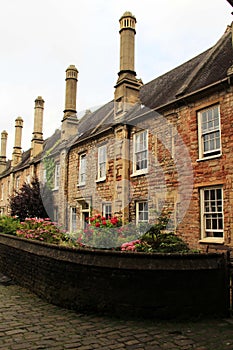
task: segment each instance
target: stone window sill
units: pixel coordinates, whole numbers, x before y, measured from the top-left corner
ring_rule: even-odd
[[[86,183],[79,183],[78,182],[77,187],[85,187]]]
[[[196,161],[199,162],[210,160],[214,159],[219,158],[222,156],[222,153],[212,156],[205,157],[197,159]]]
[[[55,187],[57,188],[53,188],[52,191],[58,191],[59,189],[59,187]]]
[[[129,176],[131,177],[135,177],[139,176],[146,175],[148,174],[148,170],[146,168],[145,170],[139,171],[134,173]]]
[[[102,178],[100,178],[95,181],[97,183],[105,182],[106,181],[106,177]]]
[[[202,238],[204,239],[199,240],[199,243],[203,243],[207,244],[211,243],[212,244],[224,244],[224,238],[218,237],[220,238],[208,237],[206,238]]]

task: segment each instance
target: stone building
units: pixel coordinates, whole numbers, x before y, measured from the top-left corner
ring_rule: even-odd
[[[122,217],[124,223],[133,222],[137,223],[146,222],[153,224],[160,213],[168,213],[170,217],[168,228],[174,230],[180,235],[194,248],[220,247],[233,246],[233,218],[232,214],[233,200],[233,168],[232,164],[233,142],[231,131],[233,120],[233,70],[232,27],[228,27],[223,35],[214,46],[194,58],[144,85],[137,77],[134,64],[134,48],[136,29],[136,18],[129,12],[125,12],[120,19],[120,67],[113,100],[93,112],[88,112],[78,120],[76,109],[76,95],[78,72],[75,66],[69,66],[66,72],[66,98],[64,114],[61,127],[47,140],[43,141],[42,126],[44,102],[40,96],[35,103],[35,116],[31,150],[21,153],[21,144],[22,118],[16,118],[15,144],[11,161],[6,161],[6,147],[7,133],[3,131],[1,136],[0,179],[0,206],[2,214],[8,212],[8,196],[25,181],[29,181],[34,176],[38,176],[41,181],[45,181],[49,163],[53,174],[51,185],[54,201],[53,216],[71,232],[84,227],[89,217],[95,213],[100,213],[108,218],[116,213]]]

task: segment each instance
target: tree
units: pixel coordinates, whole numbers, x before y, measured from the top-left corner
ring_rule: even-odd
[[[41,185],[37,178],[32,180],[31,184],[24,183],[20,190],[14,195],[10,197],[10,203],[11,215],[17,215],[22,222],[26,218],[34,217],[43,218],[50,217],[49,213],[53,206],[53,202],[52,198],[51,191],[46,185]]]

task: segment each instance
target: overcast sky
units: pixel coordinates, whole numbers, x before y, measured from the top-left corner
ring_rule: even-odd
[[[41,96],[45,99],[44,122],[44,138],[50,136],[56,128],[60,127],[63,114],[65,98],[65,70],[70,64],[74,64],[79,70],[79,76],[77,98],[77,108],[78,112],[103,104],[113,99],[114,87],[119,69],[119,19],[125,11],[130,11],[137,17],[137,27],[135,59],[135,68],[138,76],[145,83],[199,54],[215,44],[233,18],[231,14],[232,8],[226,0],[42,0],[10,0],[1,2],[0,25],[0,45],[1,49],[0,80],[0,109],[1,131],[5,129],[8,133],[7,155],[10,159],[14,140],[14,131],[15,119],[20,115],[24,121],[22,150],[29,149],[33,129],[34,107],[34,101],[37,96]]]

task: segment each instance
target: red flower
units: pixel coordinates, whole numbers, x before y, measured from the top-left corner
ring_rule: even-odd
[[[102,222],[103,225],[107,225],[107,223],[104,219]]]
[[[90,218],[90,222],[93,222],[95,219],[94,218]]]
[[[118,219],[116,217],[112,217],[114,218],[110,218],[112,219],[110,220],[113,225],[116,225],[118,223]]]
[[[106,220],[106,217],[103,216],[101,219],[102,220]]]
[[[100,227],[100,223],[98,222],[96,222],[95,227]]]

